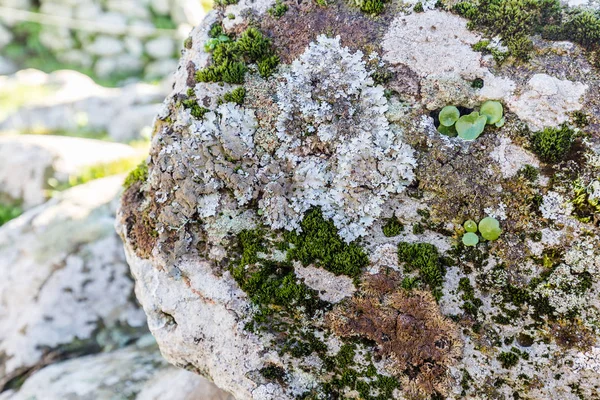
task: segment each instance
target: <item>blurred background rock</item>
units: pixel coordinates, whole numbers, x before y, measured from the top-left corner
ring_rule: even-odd
[[[125,174],[146,157],[153,119],[171,84],[170,77],[176,69],[181,47],[191,28],[201,20],[213,4],[197,0],[0,0],[0,276],[0,399],[116,399],[223,400],[232,398],[198,375],[169,365],[163,360],[146,325],[145,316],[134,297],[134,286],[120,241],[113,229],[116,203]]]

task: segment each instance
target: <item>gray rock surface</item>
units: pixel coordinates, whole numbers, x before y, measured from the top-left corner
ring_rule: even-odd
[[[70,176],[80,174],[84,168],[120,160],[127,160],[139,157],[139,152],[127,145],[90,139],[43,135],[0,135],[0,157],[3,161],[0,165],[0,195],[6,202],[22,204],[25,209],[41,204],[50,196],[50,179],[56,184],[68,182]]]
[[[170,366],[161,356],[153,340],[142,338],[135,344],[116,351],[81,357],[53,364],[34,373],[17,392],[11,391],[0,394],[0,400],[76,400],[91,399],[98,400],[121,399],[150,400],[234,400],[232,397],[221,391],[204,378],[190,372]]]
[[[69,190],[42,205],[31,210],[0,228],[0,267],[3,278],[0,283],[0,386],[30,370],[34,370],[63,357],[83,352],[109,350],[123,346],[146,331],[145,316],[132,296],[133,285],[121,246],[113,228],[115,200],[121,189],[122,175],[95,181]]]

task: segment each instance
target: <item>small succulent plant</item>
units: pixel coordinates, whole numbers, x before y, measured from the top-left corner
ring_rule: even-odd
[[[485,115],[481,115],[476,110],[470,114],[461,116],[456,123],[456,130],[459,137],[465,140],[473,140],[480,136],[486,126],[487,118]]]
[[[498,239],[498,238],[502,232],[501,227],[500,229],[499,221],[494,218],[490,217],[486,217],[480,221],[478,227],[482,237],[488,240],[492,241]]]
[[[479,242],[479,237],[477,234],[477,230],[484,239],[491,241],[498,239],[502,231],[497,219],[490,217],[485,217],[478,224],[472,220],[467,220],[463,225],[466,232],[462,237],[462,241],[465,246],[476,246]]]
[[[458,136],[464,140],[474,140],[481,135],[484,130],[486,125],[495,125],[497,128],[503,126],[505,121],[503,114],[503,106],[499,101],[485,101],[479,111],[474,111],[469,114],[460,116],[460,112],[456,106],[447,106],[442,109],[439,114],[439,123],[438,132],[447,136],[454,137]]]
[[[479,243],[479,239],[478,235],[472,232],[468,232],[463,235],[462,240],[463,244],[466,246],[475,246]]]

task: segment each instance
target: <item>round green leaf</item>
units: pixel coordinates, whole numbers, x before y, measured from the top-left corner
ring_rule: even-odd
[[[473,112],[468,115],[464,115],[460,117],[455,126],[459,137],[465,140],[473,140],[480,136],[484,129],[486,125],[487,121],[487,117],[483,116],[480,116],[478,112]]]
[[[440,124],[447,127],[454,125],[459,118],[460,114],[459,110],[454,106],[445,106],[441,111],[439,115]]]
[[[476,222],[472,220],[467,220],[463,225],[464,229],[468,232],[473,232],[473,233],[477,232],[478,227]]]
[[[455,137],[458,135],[454,126],[445,126],[440,124],[437,129],[439,133],[451,137]]]
[[[481,107],[480,114],[486,116],[487,120],[487,124],[496,124],[502,119],[503,115],[503,107],[501,103],[497,101],[490,101],[485,102]]]
[[[479,238],[475,233],[471,232],[468,232],[463,235],[462,240],[463,244],[466,246],[476,246],[479,242]]]
[[[505,118],[503,116],[498,122],[494,124],[496,127],[500,127],[504,126],[505,122]]]
[[[492,241],[498,239],[502,231],[500,227],[499,221],[494,218],[490,217],[486,217],[479,222],[479,231],[484,239]]]

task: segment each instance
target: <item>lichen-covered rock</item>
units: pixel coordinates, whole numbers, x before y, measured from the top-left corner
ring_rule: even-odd
[[[383,399],[600,398],[598,361],[600,249],[600,42],[600,18],[590,8],[575,10],[551,1],[530,1],[525,8],[520,0],[476,2],[437,1],[389,3],[377,1],[295,3],[241,0],[235,4],[223,4],[189,35],[173,88],[155,122],[149,161],[132,174],[116,221],[136,283],[136,293],[148,317],[149,326],[167,360],[208,377],[239,399]],[[440,125],[439,112],[448,105],[456,106],[461,117],[484,120],[485,130],[474,140],[463,140],[453,126]],[[489,116],[482,105],[488,100],[502,114]],[[467,227],[479,242],[461,241]],[[496,225],[493,236],[487,235],[484,220]]]
[[[145,317],[133,296],[133,284],[119,240],[113,229],[114,214],[116,206],[115,199],[120,192],[122,177],[104,179],[71,189],[22,215],[0,228],[0,267],[3,277],[0,284],[0,387],[20,381],[29,372],[60,359],[78,354],[114,349],[123,346],[146,331]]]
[[[157,400],[161,399],[184,400],[233,400],[230,395],[220,390],[205,379],[193,373],[169,366],[160,355],[154,341],[142,337],[138,342],[125,348],[106,353],[82,357],[53,364],[35,372],[18,391],[8,391],[0,394],[1,400],[42,399],[54,400],[67,399],[107,399],[124,398],[140,400]]]

